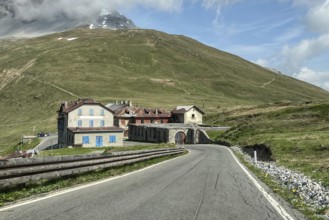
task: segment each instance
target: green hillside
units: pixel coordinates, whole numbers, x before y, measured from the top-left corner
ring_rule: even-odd
[[[147,106],[157,106],[172,109],[175,105],[196,104],[208,112],[214,112],[223,107],[253,105],[283,101],[301,102],[306,101],[324,101],[329,100],[329,93],[317,87],[265,69],[231,54],[206,46],[192,39],[183,36],[169,35],[161,32],[150,30],[122,30],[118,31],[80,29],[31,39],[0,41],[0,97],[1,101],[0,112],[1,121],[0,128],[0,147],[4,152],[12,144],[16,143],[23,134],[27,135],[32,133],[34,126],[36,131],[56,131],[56,112],[62,100],[75,100],[80,97],[91,97],[103,103],[119,99],[130,99],[135,104]]]

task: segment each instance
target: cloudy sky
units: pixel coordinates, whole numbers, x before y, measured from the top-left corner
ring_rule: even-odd
[[[37,28],[29,30],[34,33],[42,26],[48,26],[55,20],[65,17],[72,21],[91,18],[102,9],[116,9],[134,21],[136,25],[142,28],[154,29],[173,34],[180,34],[188,36],[213,47],[235,54],[260,65],[276,69],[290,76],[312,83],[329,91],[329,0],[123,0],[9,0],[0,0],[0,5],[12,5],[12,11],[7,11],[0,8],[0,34],[4,35],[21,24],[14,23],[20,19],[28,22],[37,20],[42,21]],[[16,16],[11,16],[14,10]]]
[[[248,60],[270,68],[274,68],[290,76],[312,83],[329,91],[329,0],[160,0],[156,1],[150,0],[131,0],[129,7],[121,6],[120,11],[133,20],[138,27],[156,29],[169,33],[186,35],[213,47],[238,55]]]

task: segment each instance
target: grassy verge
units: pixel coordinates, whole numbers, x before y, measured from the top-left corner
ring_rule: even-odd
[[[83,184],[103,179],[124,174],[130,172],[141,169],[154,164],[183,155],[183,154],[152,159],[121,167],[111,168],[98,171],[91,172],[80,175],[72,176],[54,180],[46,180],[40,181],[36,183],[28,185],[24,185],[18,186],[14,188],[9,188],[1,191],[0,198],[0,207],[14,201],[25,198],[42,194],[70,187],[81,184]]]
[[[273,159],[279,164],[293,170],[301,172],[328,187],[329,185],[329,104],[325,103],[319,104],[307,104],[293,105],[289,104],[285,105],[281,103],[279,104],[267,105],[247,108],[234,110],[209,117],[208,122],[215,121],[221,125],[228,126],[232,128],[214,138],[219,142],[226,142],[242,146],[262,145],[270,148]]]
[[[0,151],[0,156],[6,156],[10,154],[15,152],[16,150],[20,150],[25,151],[31,149],[32,149],[37,146],[40,142],[41,140],[38,138],[36,138],[32,140],[25,143],[20,143],[16,145],[9,147]]]
[[[218,136],[223,134],[225,131],[226,130],[208,130],[210,131],[206,131],[207,134],[211,140],[215,140]]]
[[[308,219],[313,220],[322,220],[324,219],[320,217],[317,215],[321,215],[325,214],[325,209],[314,210],[305,203],[302,198],[301,198],[296,194],[292,191],[288,189],[283,187],[277,182],[269,175],[268,175],[262,170],[261,169],[254,166],[246,161],[241,153],[235,152],[234,151],[235,154],[244,165],[251,171],[263,182],[273,190],[273,192],[277,193],[278,194],[289,203],[293,205],[294,208],[298,210],[305,215]]]

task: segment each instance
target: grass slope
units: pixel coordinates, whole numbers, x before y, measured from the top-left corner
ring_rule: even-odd
[[[329,103],[315,104],[292,105],[286,104],[266,105],[250,108],[239,109],[208,117],[209,122],[214,122],[218,124],[232,125],[231,129],[218,135],[217,140],[225,141],[243,146],[263,145],[269,147],[272,153],[272,156],[278,163],[294,170],[301,171],[309,176],[322,182],[329,187]]]
[[[75,100],[79,97],[91,97],[103,103],[118,99],[129,99],[138,104],[146,106],[159,106],[171,109],[176,105],[195,104],[209,112],[215,112],[222,107],[238,105],[252,105],[285,100],[290,101],[305,101],[310,100],[319,101],[328,100],[329,96],[327,92],[309,84],[275,73],[235,56],[204,45],[192,39],[182,36],[171,35],[151,30],[122,30],[118,31],[102,30],[77,29],[77,30],[30,39],[0,41],[0,97],[1,101],[0,112],[1,121],[0,128],[0,148],[3,152],[19,140],[23,134],[31,134],[34,127],[36,131],[56,131],[56,112],[62,100]],[[78,38],[69,42],[66,38]]]

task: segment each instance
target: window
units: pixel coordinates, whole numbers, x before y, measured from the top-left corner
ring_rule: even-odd
[[[89,109],[89,115],[92,116],[94,115],[94,110],[93,109]]]
[[[82,120],[78,120],[77,125],[77,127],[82,127]]]
[[[195,119],[195,114],[192,114],[192,119]]]
[[[82,114],[82,109],[78,109],[78,115],[81,116]]]
[[[94,122],[95,121],[91,120],[89,122],[89,127],[94,127]]]
[[[89,144],[89,136],[83,136],[82,139],[83,144]]]
[[[116,136],[114,135],[110,135],[109,138],[109,142],[112,143],[116,143]]]
[[[103,127],[105,126],[105,121],[103,120],[100,121],[100,126]]]
[[[141,124],[144,124],[144,119],[141,119]]]
[[[100,115],[103,116],[104,116],[105,112],[104,113],[104,109],[101,109]]]

